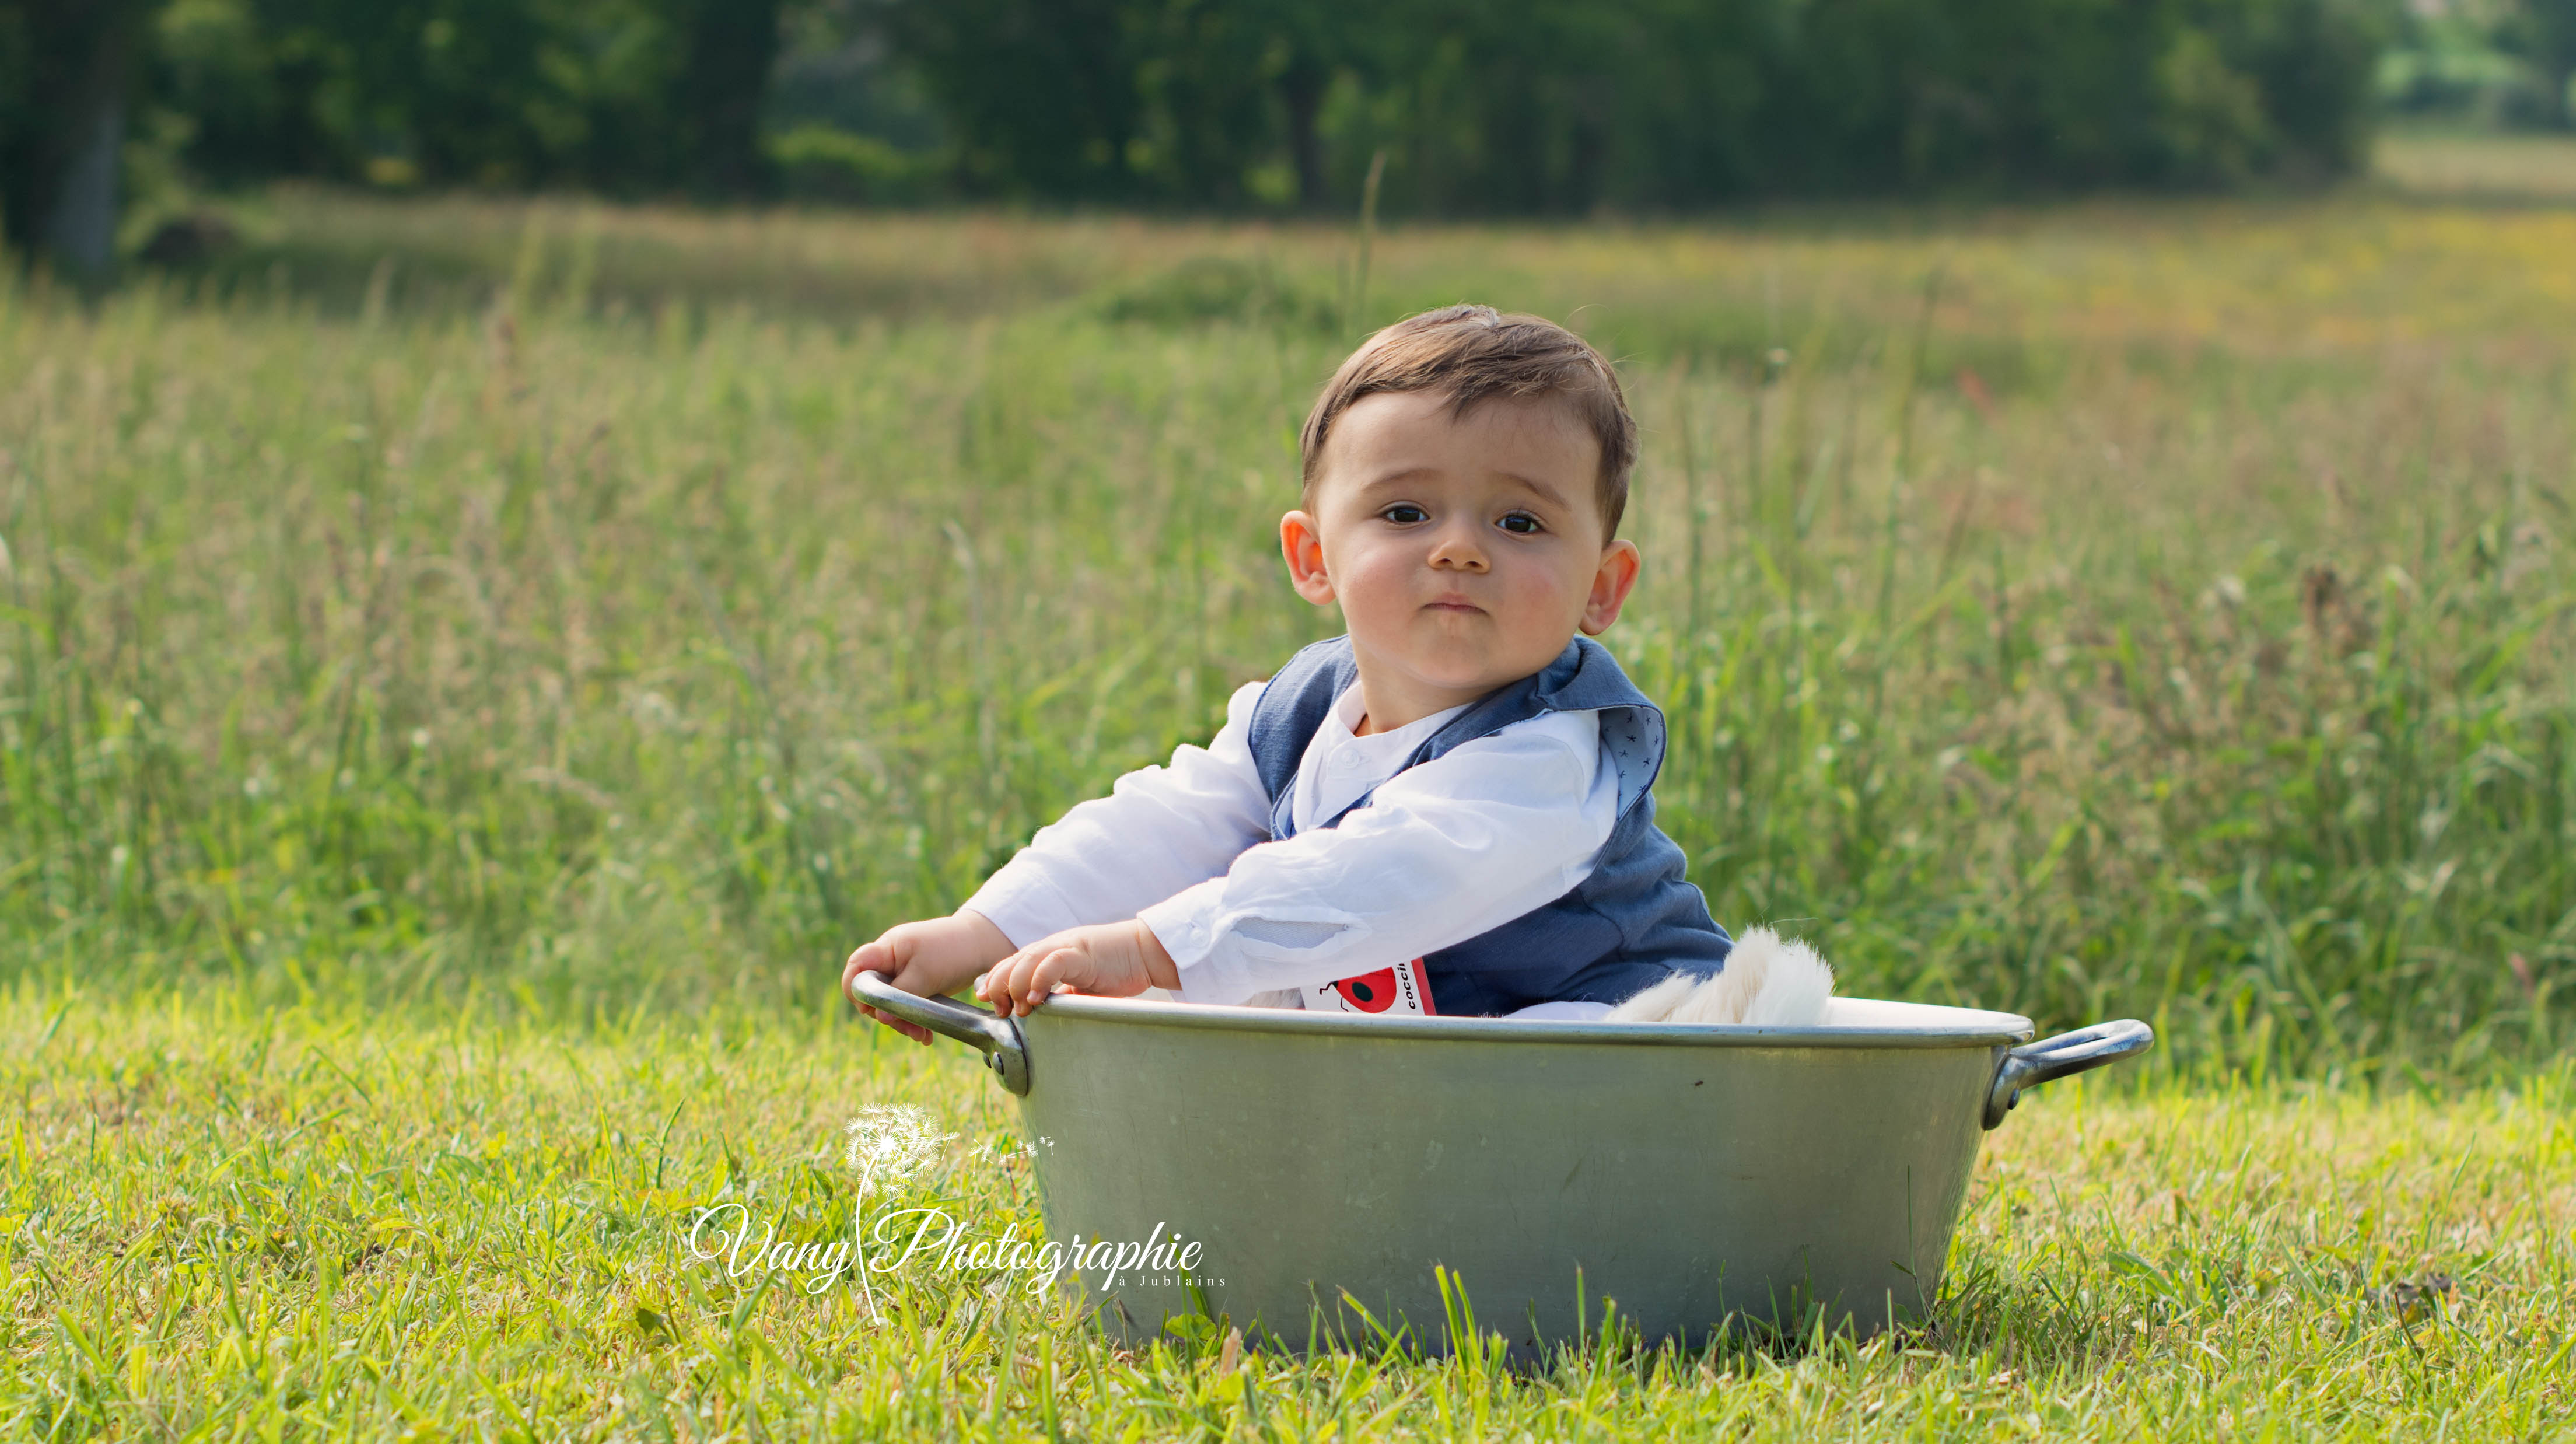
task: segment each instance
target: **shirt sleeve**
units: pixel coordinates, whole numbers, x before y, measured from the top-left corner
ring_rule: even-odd
[[[1338,825],[1250,846],[1225,869],[1138,913],[1174,958],[1185,1001],[1234,1004],[1273,989],[1311,987],[1419,957],[1485,932],[1565,893],[1586,878],[1617,821],[1617,777],[1602,761],[1596,713],[1552,714],[1510,727],[1395,775]]]
[[[1119,777],[1109,796],[1078,804],[1032,839],[963,905],[994,923],[1017,948],[1067,928],[1132,919],[1143,909],[1224,871],[1242,851],[1269,836],[1269,802],[1247,745],[1248,721],[1265,684],[1256,681],[1239,688],[1229,700],[1227,721],[1207,747],[1180,746],[1168,766],[1148,766]]]

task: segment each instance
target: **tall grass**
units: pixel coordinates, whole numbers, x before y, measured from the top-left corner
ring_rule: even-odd
[[[194,282],[142,282],[93,313],[24,286],[0,295],[0,535],[9,547],[0,661],[0,922],[11,972],[133,986],[230,973],[260,996],[357,995],[394,1005],[478,997],[563,1016],[715,1003],[823,1008],[842,952],[894,920],[946,910],[1060,808],[1215,727],[1226,692],[1333,626],[1278,579],[1271,528],[1295,492],[1294,427],[1347,340],[1331,328],[1340,239],[1326,233],[983,218],[732,222],[591,210],[454,262],[453,285],[407,292],[411,253],[386,250],[359,294],[301,288],[293,255]],[[1674,722],[1659,814],[1730,927],[1771,920],[1817,940],[1854,992],[2006,1007],[2054,1026],[2131,1013],[2159,1022],[2167,1068],[2474,1077],[2557,1051],[2576,935],[2569,839],[2569,407],[2576,222],[2544,211],[2485,216],[2335,203],[1583,232],[1398,232],[1378,238],[1370,294],[1384,315],[1463,295],[1566,314],[1620,352],[1647,438],[1632,516],[1648,579],[1610,641]],[[842,286],[706,301],[688,281],[759,245],[788,246]],[[393,244],[392,213],[353,207],[338,222]]]

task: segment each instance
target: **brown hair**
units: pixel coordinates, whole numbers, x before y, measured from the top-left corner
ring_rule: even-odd
[[[1487,400],[1562,397],[1599,441],[1597,492],[1605,539],[1615,535],[1626,504],[1629,475],[1637,455],[1636,427],[1610,363],[1581,337],[1549,321],[1525,314],[1502,314],[1487,306],[1462,304],[1417,314],[1378,330],[1341,365],[1319,396],[1301,432],[1304,497],[1310,506],[1320,454],[1335,420],[1360,398],[1382,392],[1447,392],[1453,418]]]

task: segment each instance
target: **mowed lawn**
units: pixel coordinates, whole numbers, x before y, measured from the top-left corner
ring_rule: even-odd
[[[0,1413],[24,1437],[1487,1436],[2550,1438],[2572,1410],[2567,982],[2576,975],[2576,214],[2551,198],[2561,151],[2488,149],[2445,197],[2446,140],[2393,154],[2394,189],[2229,201],[1757,213],[1709,221],[1498,228],[1203,223],[1095,216],[762,214],[284,191],[238,203],[242,248],[86,305],[37,283],[0,286]],[[1271,529],[1296,492],[1294,429],[1315,386],[1367,324],[1462,297],[1568,318],[1617,355],[1646,435],[1630,522],[1649,570],[1611,645],[1673,720],[1660,814],[1729,927],[1768,922],[1817,942],[1850,993],[2012,1009],[2054,1029],[2136,1015],[2160,1030],[2149,1059],[2034,1095],[1988,1140],[1940,1301],[1924,1325],[1869,1340],[1745,1336],[1704,1355],[1592,1347],[1536,1375],[1383,1354],[1289,1361],[1186,1338],[1129,1358],[1000,1277],[921,1273],[814,1293],[689,1259],[690,1221],[728,1200],[817,1238],[848,1219],[843,1128],[868,1105],[916,1104],[955,1136],[902,1196],[1032,1228],[1037,1207],[1006,1101],[962,1055],[881,1041],[832,995],[840,957],[892,921],[946,909],[1064,805],[1214,729],[1226,693],[1332,626],[1279,581]]]
[[[2105,1091],[2070,1083],[2030,1097],[1987,1142],[1940,1302],[1920,1329],[1678,1350],[1596,1345],[1521,1374],[1470,1355],[1425,1361],[1390,1350],[1298,1360],[1185,1339],[1127,1354],[1001,1274],[909,1268],[873,1282],[876,1314],[846,1282],[817,1294],[691,1255],[688,1228],[702,1206],[738,1201],[791,1238],[845,1237],[855,1177],[843,1160],[843,1128],[864,1104],[915,1103],[953,1135],[932,1166],[873,1207],[939,1201],[984,1231],[1036,1224],[1035,1200],[1004,1097],[969,1063],[825,1021],[616,1020],[577,1036],[552,1027],[300,1008],[250,1011],[233,994],[55,998],[21,989],[0,1013],[0,1084],[11,1104],[0,1204],[8,1355],[0,1402],[13,1437],[1287,1438],[2540,1439],[2564,1435],[2576,1386],[2569,1323],[2576,1315],[2576,1134],[2566,1069],[2439,1100],[2293,1087]],[[1673,1200],[1675,1234],[1688,1235],[1692,1201]]]

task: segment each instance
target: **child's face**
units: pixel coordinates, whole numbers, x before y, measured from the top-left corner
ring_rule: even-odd
[[[1357,655],[1372,731],[1389,730],[1533,674],[1555,659],[1577,630],[1596,635],[1613,623],[1637,574],[1638,552],[1631,542],[1607,540],[1597,498],[1598,441],[1569,406],[1551,400],[1489,401],[1456,418],[1445,393],[1378,393],[1360,399],[1337,418],[1319,458],[1311,508],[1282,518],[1282,543],[1297,590],[1310,602],[1339,602]]]

